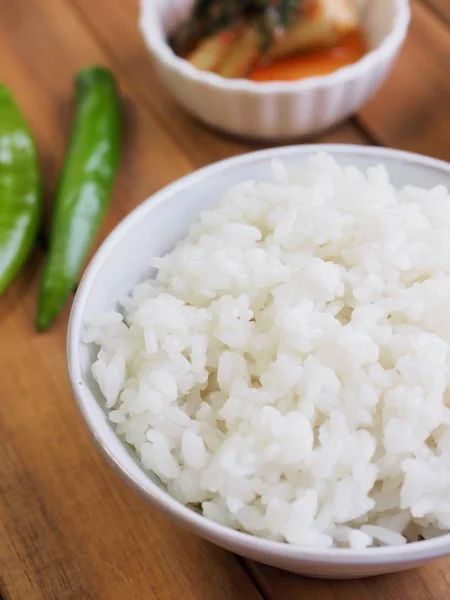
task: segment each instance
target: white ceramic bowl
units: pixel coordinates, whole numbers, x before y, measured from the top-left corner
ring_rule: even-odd
[[[166,34],[185,18],[194,0],[141,0],[140,27],[159,74],[167,88],[179,102],[196,117],[217,129],[240,136],[264,139],[290,139],[319,132],[343,120],[360,109],[374,94],[383,83],[405,39],[410,18],[409,0],[368,0],[363,11],[363,25],[372,49],[363,59],[351,66],[341,69],[330,75],[312,78],[296,82],[278,82],[260,83],[242,79],[227,79],[212,73],[200,71],[174,54],[166,41]]]
[[[86,322],[101,311],[116,308],[118,300],[127,295],[135,284],[149,277],[149,258],[167,253],[185,235],[190,224],[198,219],[199,213],[217,203],[225,190],[233,184],[248,178],[263,179],[269,170],[271,158],[278,157],[288,165],[303,165],[310,155],[320,150],[330,152],[340,164],[352,164],[362,169],[383,162],[392,174],[394,185],[410,184],[431,187],[441,183],[450,187],[450,165],[430,158],[387,149],[332,145],[287,147],[258,152],[227,160],[198,171],[165,188],[139,206],[117,226],[95,255],[81,282],[73,305],[68,332],[68,363],[71,382],[79,408],[96,442],[119,472],[156,508],[166,513],[170,518],[197,534],[226,549],[267,564],[307,575],[326,577],[359,577],[407,569],[450,553],[450,535],[393,548],[371,548],[361,551],[342,549],[316,550],[265,540],[221,526],[182,505],[168,494],[155,477],[143,471],[134,455],[120,440],[106,417],[100,392],[91,375],[90,366],[95,359],[92,349],[81,342],[82,331]]]

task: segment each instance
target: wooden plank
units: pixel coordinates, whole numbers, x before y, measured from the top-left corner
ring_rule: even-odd
[[[122,482],[99,455],[87,434],[74,405],[67,380],[65,358],[65,328],[69,307],[57,325],[47,334],[39,336],[33,331],[33,319],[36,303],[37,274],[42,263],[42,254],[38,251],[16,283],[1,300],[0,319],[0,360],[2,384],[0,422],[2,457],[0,464],[0,575],[2,591],[8,600],[88,600],[149,598],[156,600],[247,597],[251,600],[260,598],[251,581],[234,557],[185,532],[154,511]],[[65,141],[72,92],[71,77],[77,69],[94,60],[108,65],[108,59],[63,2],[0,0],[0,44],[2,77],[16,94],[35,132],[50,181],[49,189],[53,188]],[[103,234],[139,200],[168,182],[192,169],[192,164],[149,112],[135,105],[127,81],[119,77],[126,97],[127,123],[126,149],[113,207]]]
[[[369,133],[382,144],[425,154],[450,161],[450,146],[449,142],[450,126],[450,30],[426,7],[417,1],[412,1],[413,17],[409,35],[405,45],[389,79],[383,88],[373,101],[360,112],[360,120]]]
[[[424,3],[427,4],[434,10],[444,19],[446,23],[450,24],[450,3],[446,0],[423,0]]]
[[[98,0],[94,3],[89,0],[71,0],[71,5],[78,8],[82,17],[95,34],[103,43],[108,52],[114,58],[117,70],[124,71],[133,83],[136,91],[136,101],[148,105],[161,120],[165,128],[176,138],[180,145],[197,167],[244,152],[262,148],[271,144],[242,142],[227,136],[219,135],[196,121],[180,108],[157,78],[154,67],[137,27],[139,0]],[[351,123],[348,122],[323,136],[324,141],[348,143],[368,143],[369,139]],[[121,40],[120,47],[116,42],[117,38]],[[316,143],[322,140],[315,138]]]
[[[267,567],[260,567],[253,563],[247,563],[264,596],[268,600],[416,600],[448,600],[450,587],[450,561],[440,561],[422,569],[409,571],[402,573],[352,581],[332,581],[311,579],[298,576]]]

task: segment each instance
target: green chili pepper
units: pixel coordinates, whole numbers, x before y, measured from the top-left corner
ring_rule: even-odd
[[[112,74],[102,67],[93,66],[80,71],[75,79],[76,97],[76,116],[72,131],[70,144],[59,183],[52,222],[49,255],[43,273],[40,290],[36,326],[39,331],[47,329],[57,317],[75,285],[94,238],[98,231],[108,206],[121,152],[121,123],[120,104],[115,83]]]
[[[41,210],[41,181],[36,148],[27,124],[8,89],[0,84],[0,295],[4,292],[26,261],[33,247],[39,225]]]

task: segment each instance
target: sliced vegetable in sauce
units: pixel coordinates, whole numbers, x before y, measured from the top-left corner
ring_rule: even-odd
[[[350,65],[361,59],[367,53],[367,44],[361,32],[357,31],[348,36],[332,48],[319,50],[310,54],[297,54],[274,60],[266,65],[261,65],[257,67],[249,74],[248,78],[254,81],[264,82],[271,81],[295,81],[301,79],[329,74],[339,69]]]
[[[188,60],[198,69],[214,72],[228,78],[249,77],[257,81],[263,81],[259,76],[255,79],[251,74],[269,66],[270,80],[286,80],[286,65],[279,65],[282,71],[281,77],[276,68],[277,60],[301,54],[305,61],[312,53],[313,75],[317,73],[317,51],[333,48],[341,43],[350,34],[358,32],[362,38],[356,0],[249,0],[241,2],[237,0],[198,0],[190,19],[181,25],[170,40],[174,51]],[[304,70],[291,68],[288,80],[295,78],[293,73],[298,72],[298,78],[304,77]],[[345,66],[351,58],[353,62],[362,57],[361,53],[346,54]],[[341,67],[340,61],[329,61],[332,70]]]

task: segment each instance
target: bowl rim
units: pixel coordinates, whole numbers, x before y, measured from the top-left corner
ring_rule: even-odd
[[[214,73],[201,71],[182,58],[175,55],[160,30],[160,17],[156,0],[140,0],[139,28],[146,44],[152,55],[164,64],[167,69],[177,72],[191,82],[204,85],[208,87],[230,92],[245,92],[258,95],[270,93],[275,95],[296,92],[304,92],[314,89],[319,89],[341,84],[357,78],[374,69],[380,64],[389,62],[393,56],[397,54],[405,39],[411,19],[411,10],[409,0],[391,0],[395,9],[394,22],[389,33],[377,47],[371,50],[355,63],[341,68],[330,74],[306,78],[298,81],[278,82],[256,82],[242,78],[236,79],[228,79]]]
[[[127,446],[122,442],[106,419],[99,421],[96,410],[100,405],[78,384],[83,378],[79,353],[81,345],[82,317],[91,286],[111,250],[120,244],[123,240],[143,218],[166,202],[170,202],[173,195],[221,172],[262,159],[268,160],[296,155],[310,155],[320,152],[349,157],[361,155],[377,160],[392,159],[450,174],[450,163],[418,154],[394,149],[346,144],[311,144],[309,145],[285,146],[247,153],[220,161],[195,171],[168,185],[145,200],[135,208],[114,228],[101,245],[90,262],[80,282],[71,310],[67,334],[67,361],[69,377],[76,404],[92,438],[110,464],[122,477],[150,503],[177,523],[193,531],[202,537],[238,552],[252,551],[259,554],[302,563],[342,566],[387,565],[418,562],[440,557],[450,553],[450,533],[431,539],[398,546],[372,547],[361,550],[341,548],[318,549],[265,539],[221,525],[207,518],[181,503],[151,480],[144,470],[129,453],[124,461],[116,456],[110,442],[114,438],[114,444],[125,450]],[[145,485],[134,477],[127,467],[130,461],[137,464],[145,479]]]

